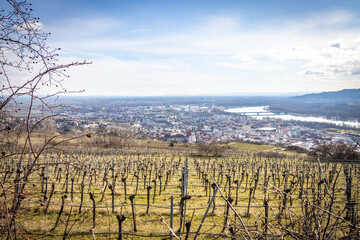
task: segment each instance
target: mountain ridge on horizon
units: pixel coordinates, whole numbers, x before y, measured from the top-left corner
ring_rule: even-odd
[[[117,96],[113,95],[109,96],[105,95],[93,95],[95,96],[87,95],[63,95],[60,97],[71,98],[78,98],[76,97],[83,98],[150,98],[183,97],[288,97],[293,99],[308,98],[318,98],[316,97],[322,98],[337,97],[344,96],[349,97],[348,94],[360,98],[360,87],[355,89],[344,89],[336,91],[311,92],[303,91],[294,92],[276,93],[220,93],[198,94],[175,94],[155,95],[151,95],[141,96],[143,95],[135,96]]]
[[[342,102],[351,101],[360,101],[360,88],[356,89],[345,89],[338,91],[330,91],[318,93],[312,93],[298,96],[294,96],[290,98],[293,100],[297,100],[316,101],[338,101]]]

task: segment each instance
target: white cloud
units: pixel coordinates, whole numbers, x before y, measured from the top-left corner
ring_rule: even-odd
[[[294,19],[290,19],[287,23],[290,28],[295,29],[307,30],[308,31],[314,30],[317,32],[327,32],[332,29],[336,29],[343,28],[351,24],[356,20],[357,16],[353,13],[348,11],[342,10],[336,10],[338,11],[320,12],[315,12],[300,16]]]
[[[259,64],[259,62],[246,62],[242,63],[224,62],[215,63],[217,64],[217,65],[229,68],[251,71],[268,72],[277,72],[286,70],[287,68],[286,66],[270,62]]]
[[[81,86],[87,78],[87,85],[90,93],[115,94],[117,90],[121,94],[137,95],[176,91],[183,93],[195,93],[225,91],[235,92],[258,91],[281,91],[285,89],[300,91],[314,90],[319,91],[325,90],[322,81],[337,83],[328,88],[341,88],[341,81],[347,87],[356,86],[360,72],[360,43],[359,39],[360,25],[353,25],[358,16],[345,11],[311,14],[293,19],[260,24],[253,28],[245,27],[246,23],[234,18],[217,16],[174,30],[154,28],[136,28],[129,26],[125,22],[109,18],[104,21],[79,19],[72,27],[72,32],[79,28],[79,33],[90,38],[78,38],[74,37],[64,38],[52,44],[67,49],[66,56],[76,55],[88,58],[95,63],[85,71],[76,69],[73,73]],[[299,85],[300,80],[313,81],[319,85]],[[102,91],[98,91],[99,78],[104,86]],[[275,83],[283,89],[269,87],[270,83]],[[273,80],[267,79],[270,72]],[[265,83],[269,85],[265,88],[260,87]],[[227,88],[223,84],[233,85]]]
[[[305,65],[305,69],[304,73],[307,75],[315,75],[312,77],[323,78],[327,81],[331,80],[336,81],[345,77],[348,81],[352,81],[350,75],[358,75],[360,63],[360,46],[348,46],[345,44],[335,40],[333,43],[321,49],[316,52],[317,55],[316,58],[312,59]],[[353,42],[352,39],[345,39],[349,42]]]
[[[280,81],[277,79],[275,79],[271,77],[270,76],[267,80],[267,84],[272,85],[276,85],[280,84]]]

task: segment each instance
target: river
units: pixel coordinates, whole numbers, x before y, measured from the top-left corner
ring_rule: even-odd
[[[288,121],[293,120],[297,121],[312,122],[316,122],[333,124],[339,126],[345,126],[355,128],[360,128],[360,122],[354,121],[343,121],[330,119],[322,117],[303,116],[289,115],[277,115],[267,110],[269,106],[258,106],[254,107],[250,107],[232,108],[225,110],[226,112],[237,113],[241,113],[258,112],[260,116],[250,116],[257,119],[270,118],[274,118],[283,120]]]

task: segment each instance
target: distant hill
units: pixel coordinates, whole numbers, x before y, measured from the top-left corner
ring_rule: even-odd
[[[355,102],[360,102],[360,89],[343,89],[345,90],[338,91],[326,92],[309,94],[298,96],[292,97],[289,99],[297,101],[316,102],[348,102],[346,103]]]
[[[328,92],[309,94],[287,98],[286,101],[282,100],[269,104],[270,110],[274,112],[281,113],[297,114],[309,116],[324,116],[329,118],[333,118],[333,117],[344,120],[355,120],[360,121],[360,89],[345,89],[340,91]]]

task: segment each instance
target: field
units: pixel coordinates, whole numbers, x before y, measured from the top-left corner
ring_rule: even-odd
[[[6,228],[12,218],[14,206],[19,208],[16,217],[16,230],[21,238],[40,239],[168,239],[172,230],[173,238],[190,239],[216,239],[220,238],[239,239],[250,239],[254,238],[267,239],[313,239],[354,238],[358,237],[358,205],[360,170],[359,165],[352,163],[321,163],[307,160],[305,156],[289,152],[267,157],[258,153],[262,150],[277,152],[282,150],[276,147],[239,143],[227,143],[227,150],[222,157],[197,156],[193,146],[176,145],[172,148],[166,143],[150,141],[140,142],[134,147],[122,149],[80,148],[69,148],[67,152],[49,152],[42,154],[32,168],[28,168],[29,156],[18,157],[5,154],[1,159],[1,179],[2,192],[0,198],[3,212],[0,219],[2,239],[7,236]]]

